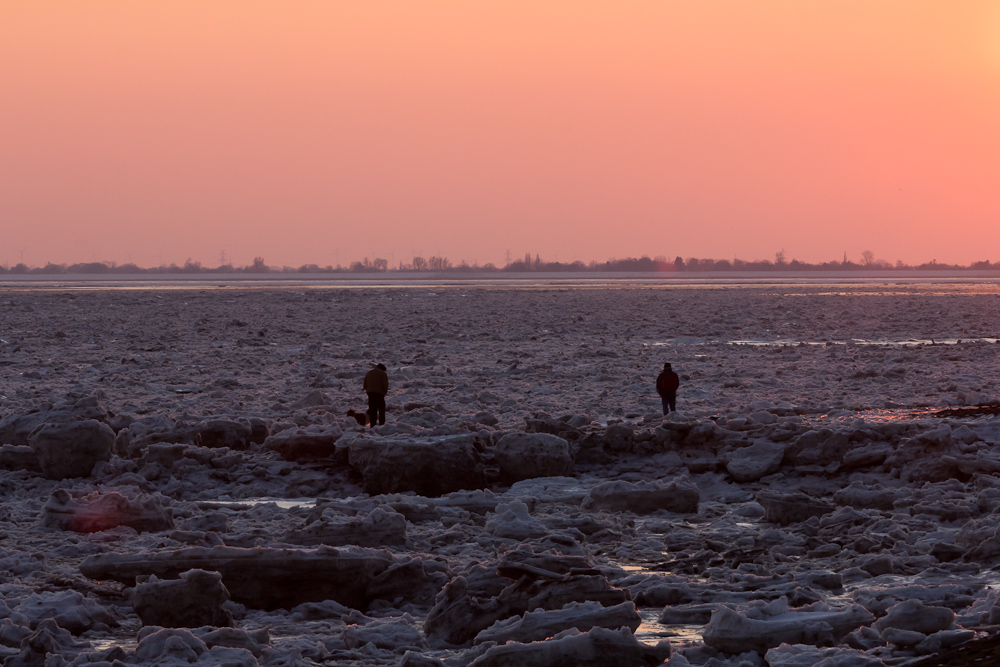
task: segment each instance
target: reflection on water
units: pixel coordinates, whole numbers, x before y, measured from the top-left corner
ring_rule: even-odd
[[[845,584],[844,588],[834,593],[829,591],[824,597],[824,601],[836,607],[853,605],[857,602],[852,595],[861,589],[874,591],[911,586],[959,585],[968,587],[974,590],[1000,588],[1000,572],[988,570],[981,572],[955,573],[942,573],[934,577],[933,581],[928,581],[926,573],[911,576],[885,575]],[[705,625],[660,624],[658,620],[662,610],[651,608],[638,609],[642,623],[635,633],[636,638],[647,644],[653,645],[664,639],[669,639],[675,648],[683,648],[701,643]],[[618,564],[620,568],[632,574],[652,571],[640,566],[625,566]],[[734,599],[731,606],[735,608],[745,607],[745,601]]]
[[[766,347],[830,346],[850,346],[911,347],[933,345],[955,345],[971,343],[982,343],[995,344],[1000,343],[1000,338],[987,337],[969,338],[911,339],[900,340],[880,339],[813,340],[785,339],[764,340],[760,339],[716,340],[688,336],[643,344],[647,346],[656,347],[668,347],[680,345],[716,345],[721,344],[739,346]]]
[[[274,504],[283,509],[290,509],[300,507],[310,507],[316,505],[316,500],[312,498],[284,499],[277,498],[252,498],[248,499],[209,501],[200,501],[195,504],[200,509],[222,509],[245,510],[259,505]]]
[[[966,343],[988,343],[995,344],[1000,342],[999,338],[970,338],[956,339],[922,339],[888,340],[853,339],[834,341],[808,341],[785,339],[767,341],[761,340],[739,340],[725,341],[731,345],[766,346],[822,346],[845,345],[874,346],[895,346],[954,345]]]
[[[815,425],[821,424],[828,427],[855,428],[864,428],[866,424],[878,424],[908,422],[917,422],[934,419],[938,420],[945,419],[956,425],[965,424],[977,432],[981,439],[991,441],[996,438],[987,439],[986,435],[991,434],[1000,426],[996,419],[1000,409],[996,403],[971,406],[939,407],[898,407],[879,409],[851,410],[842,409],[823,413],[800,415],[805,422]]]
[[[658,622],[660,609],[638,609],[642,623],[634,634],[638,640],[649,645],[654,645],[665,639],[669,640],[675,649],[701,643],[704,625],[665,625]]]
[[[646,568],[640,565],[636,565],[616,564],[616,567],[627,573],[638,573],[647,572]]]
[[[933,417],[941,409],[937,408],[901,408],[857,410],[837,410],[819,414],[806,415],[802,416],[805,421],[813,423],[819,422],[829,426],[852,426],[860,421],[869,424],[875,424],[917,421]]]
[[[638,640],[649,645],[654,645],[665,639],[669,640],[675,649],[701,643],[704,625],[679,624],[662,624],[658,621],[663,608],[642,608],[636,607],[641,619],[641,623],[634,634]],[[651,564],[628,564],[617,561],[610,561],[610,565],[628,575],[661,573],[656,571]]]
[[[121,637],[111,637],[91,640],[91,646],[96,652],[115,647],[119,647],[126,651],[134,651],[137,645],[137,640],[135,636],[125,636]]]

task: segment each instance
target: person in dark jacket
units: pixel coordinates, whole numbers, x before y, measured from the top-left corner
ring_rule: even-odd
[[[385,424],[385,399],[389,386],[385,364],[379,363],[364,376],[363,389],[368,394],[368,407],[369,425],[372,427]]]
[[[676,410],[676,392],[679,386],[679,378],[677,374],[673,372],[670,363],[665,363],[663,370],[658,376],[656,380],[656,389],[661,398],[662,402],[663,414],[666,415]]]

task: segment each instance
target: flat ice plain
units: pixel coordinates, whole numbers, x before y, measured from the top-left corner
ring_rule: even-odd
[[[201,283],[6,282],[0,288],[0,652],[7,665],[123,664],[200,665],[644,665],[777,666],[906,664],[988,632],[1000,623],[1000,447],[1000,420],[986,405],[1000,398],[1000,287],[995,281],[692,283],[597,281],[381,284],[234,282],[219,278]],[[388,424],[366,430],[344,413],[365,408],[361,377],[378,360],[389,368]],[[665,360],[682,376],[677,412],[664,420],[652,385]],[[79,446],[94,460],[75,460]]]

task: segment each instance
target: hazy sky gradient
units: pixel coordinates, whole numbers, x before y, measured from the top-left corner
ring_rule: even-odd
[[[30,264],[110,260],[147,266],[193,259],[215,267],[222,251],[237,265],[260,255],[271,265],[342,264],[368,256],[408,262],[414,254],[503,265],[506,251],[563,261],[646,255],[771,259],[776,251],[809,262],[859,257],[866,248],[885,260],[957,262],[1000,259],[1000,2],[919,0],[559,2],[554,1],[288,2],[173,0],[168,2],[7,0],[0,5],[0,262]]]

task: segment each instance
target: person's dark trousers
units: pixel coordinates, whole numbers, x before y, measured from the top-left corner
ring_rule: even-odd
[[[385,424],[385,399],[384,395],[374,392],[367,392],[368,398],[368,413],[370,426],[381,425]]]
[[[676,398],[676,392],[672,392],[661,396],[663,412],[664,416],[675,410]]]

